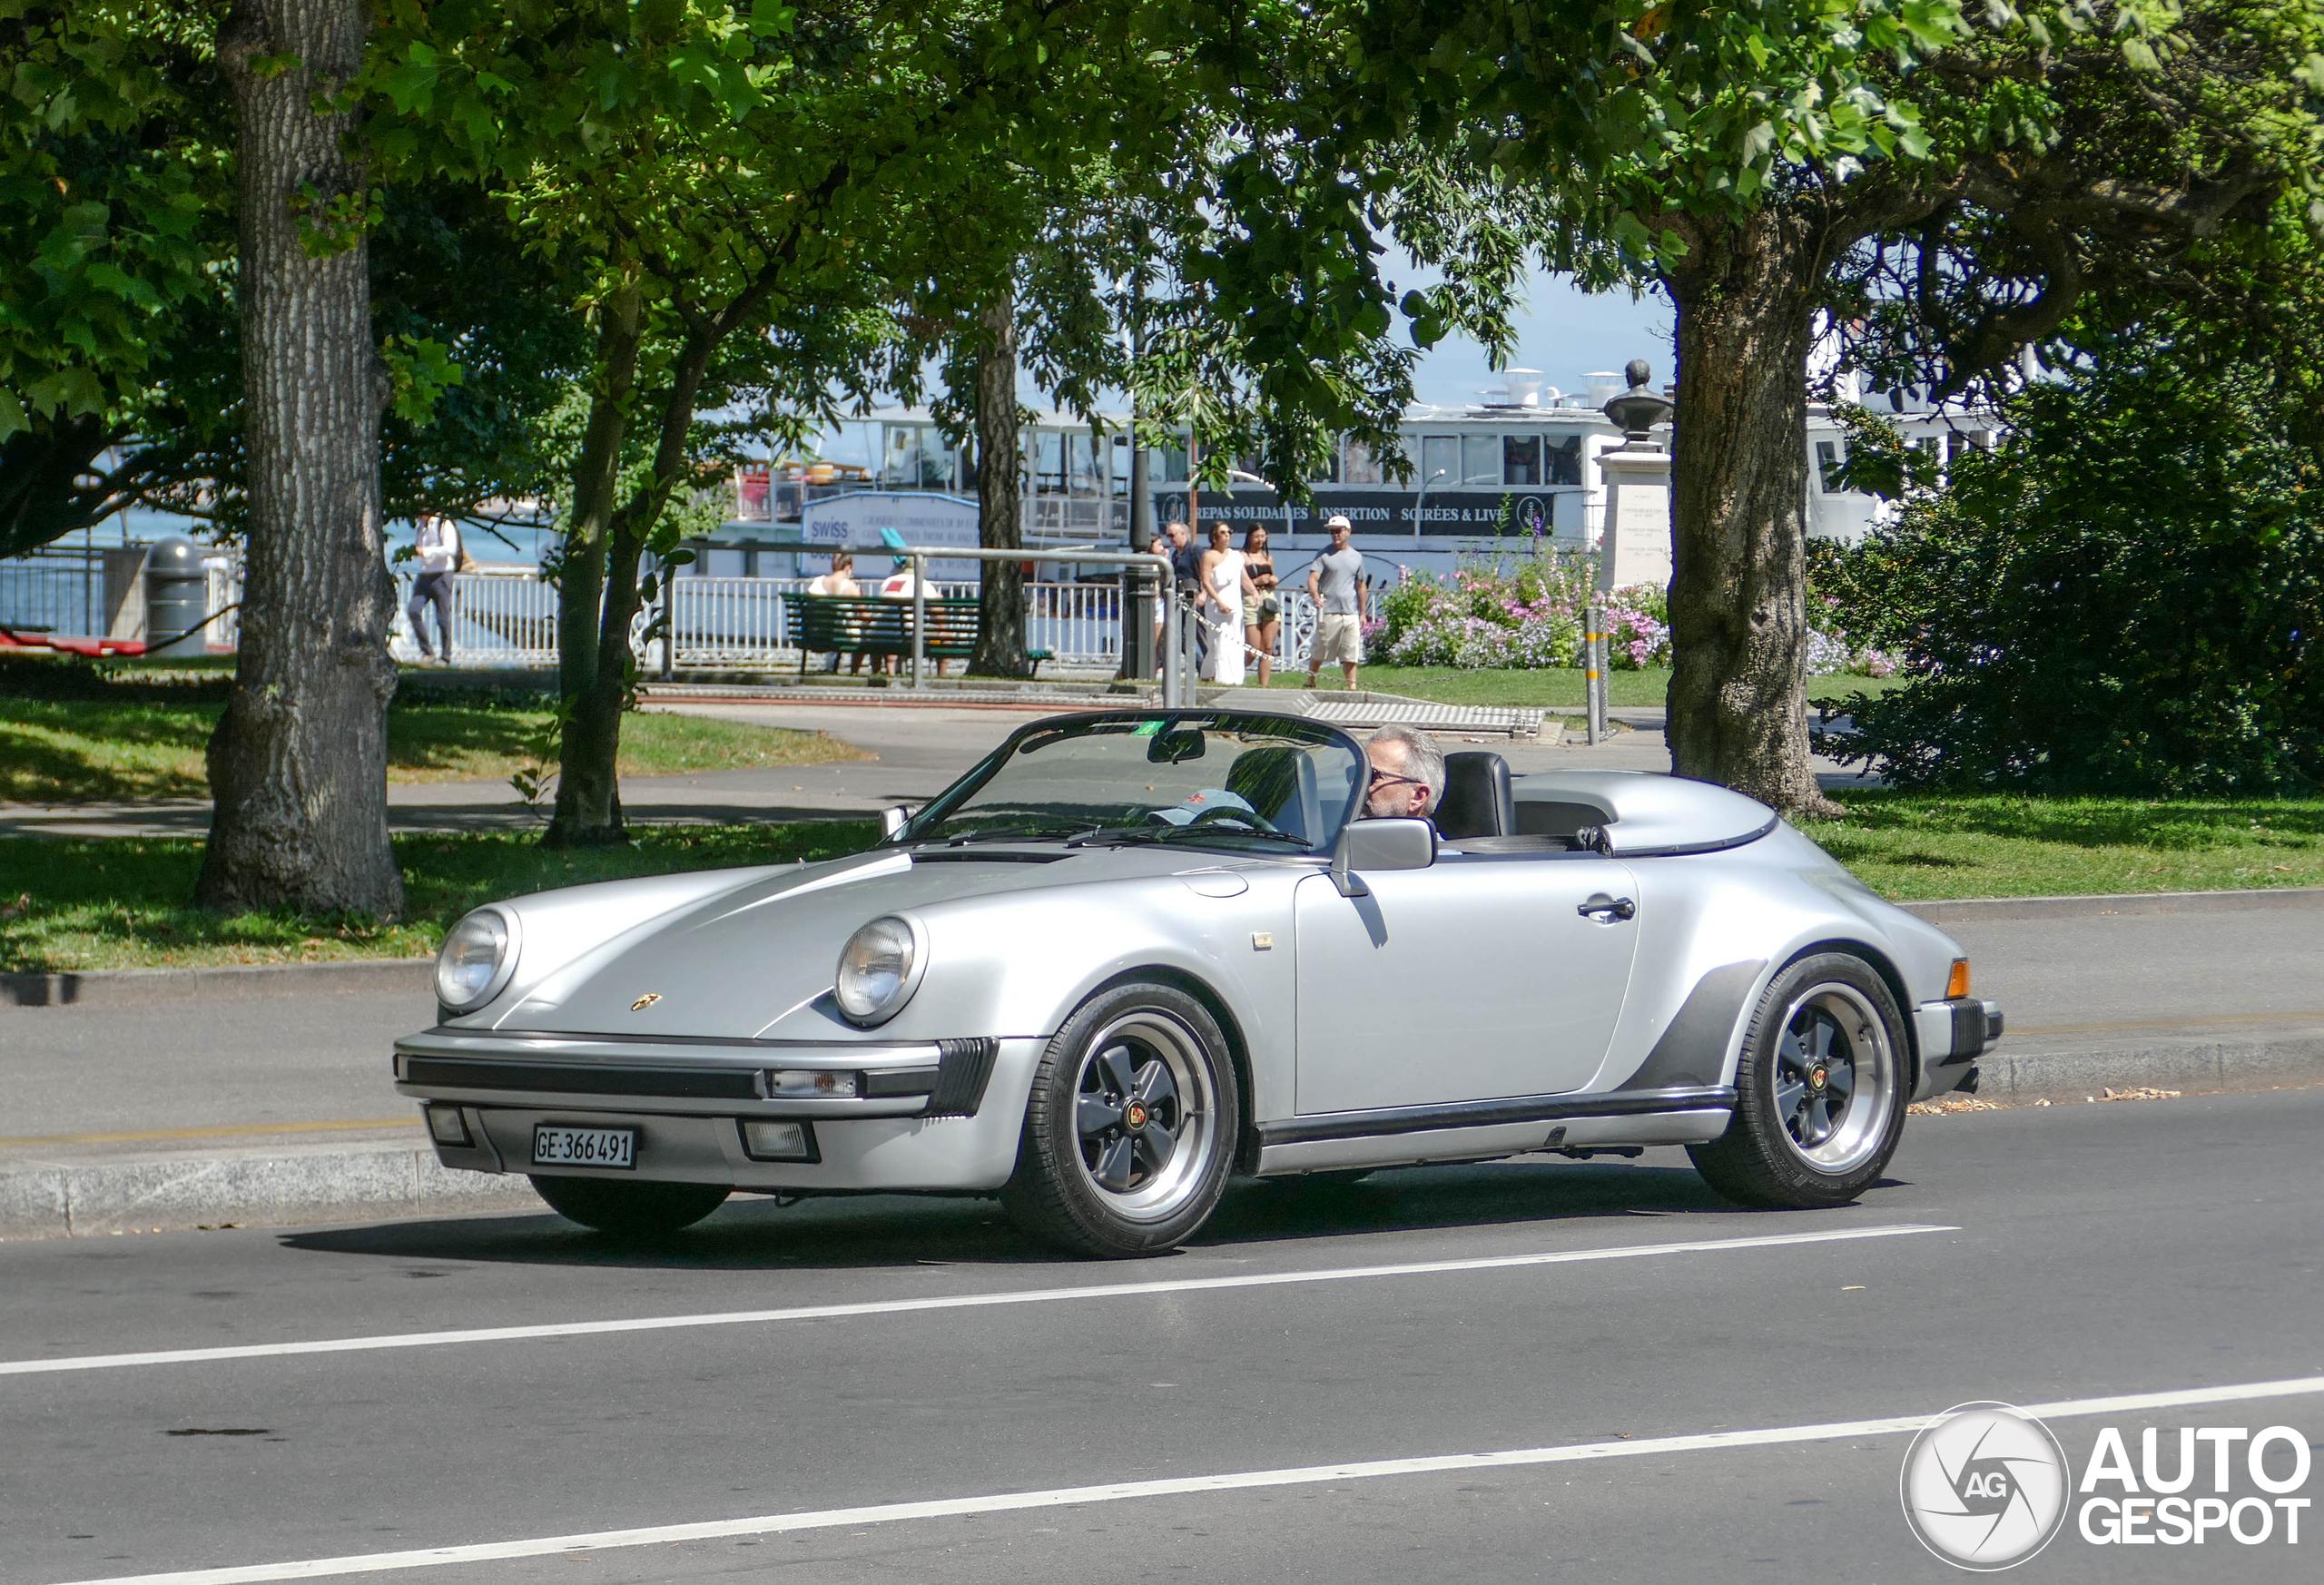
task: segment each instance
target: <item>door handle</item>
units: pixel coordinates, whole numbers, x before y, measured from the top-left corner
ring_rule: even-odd
[[[1577,911],[1581,916],[1593,919],[1601,923],[1630,920],[1636,916],[1636,903],[1630,898],[1612,898],[1598,892],[1578,906]]]

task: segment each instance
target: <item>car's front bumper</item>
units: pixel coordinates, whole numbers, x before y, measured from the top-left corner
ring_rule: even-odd
[[[1965,1081],[1974,1088],[1974,1060],[2002,1037],[2005,1019],[1998,1003],[1972,998],[1957,998],[1919,1004],[1914,1010],[1921,1057],[1921,1074],[1913,1099],[1923,1100],[1963,1087]]]
[[[1000,1186],[1014,1168],[1027,1098],[1045,1042],[1035,1039],[804,1048],[751,1043],[654,1044],[438,1029],[398,1042],[394,1063],[399,1093],[459,1114],[466,1144],[435,1141],[446,1167],[496,1173],[543,1172],[637,1180],[723,1183],[747,1189],[984,1191]],[[540,1125],[635,1130],[635,1167],[535,1167],[532,1158],[534,1129]],[[812,1125],[815,1160],[756,1160],[745,1147],[742,1123],[756,1119],[796,1119]],[[854,1075],[859,1094],[852,1099],[769,1096],[770,1071],[817,1069]]]

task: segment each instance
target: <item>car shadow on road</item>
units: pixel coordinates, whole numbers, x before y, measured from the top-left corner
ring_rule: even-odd
[[[695,1227],[651,1240],[622,1239],[590,1232],[553,1215],[456,1217],[312,1229],[284,1236],[284,1247],[342,1255],[558,1265],[686,1269],[870,1269],[934,1265],[1043,1265],[1078,1262],[1019,1233],[993,1199],[884,1195],[808,1199],[789,1204],[740,1196]],[[1711,1215],[1725,1222],[1767,1218],[1720,1199],[1690,1168],[1617,1162],[1580,1163],[1522,1160],[1383,1171],[1356,1183],[1315,1178],[1238,1183],[1189,1246],[1214,1251],[1300,1240],[1532,1224],[1550,1226]]]

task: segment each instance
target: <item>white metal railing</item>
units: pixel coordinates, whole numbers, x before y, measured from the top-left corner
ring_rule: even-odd
[[[535,566],[488,566],[452,578],[453,611],[451,654],[460,665],[491,666],[543,666],[556,663],[557,590],[541,580]],[[423,655],[412,634],[409,609],[417,574],[409,567],[396,569],[397,605],[389,639],[389,653],[399,662],[416,663]],[[435,643],[435,615],[428,618],[431,647]]]
[[[100,636],[105,635],[105,574],[102,551],[74,546],[44,546],[23,556],[0,561],[0,626],[29,635]]]
[[[54,545],[0,561],[0,626],[30,637],[142,642],[145,638],[144,598],[138,580],[148,546]],[[240,564],[234,556],[219,551],[205,557],[205,623],[201,631],[205,648],[213,653],[230,652],[239,646]]]
[[[785,642],[790,604],[807,591],[807,580],[732,576],[682,576],[670,580],[667,596],[673,665],[686,668],[770,668],[799,665],[800,653]],[[557,591],[529,567],[488,567],[454,578],[454,657],[465,665],[547,665],[556,662]],[[1066,669],[1119,668],[1121,615],[1119,589],[1109,584],[1029,583],[1027,645],[1051,652],[1051,664]],[[414,579],[409,570],[399,570],[391,652],[399,661],[415,662],[421,654],[411,635],[408,608]],[[642,665],[650,672],[661,668],[663,639],[644,640],[649,623],[660,614],[660,606],[642,614],[636,625]],[[930,582],[931,593],[940,598],[975,598],[977,584]]]
[[[783,642],[790,602],[807,589],[804,579],[685,576],[671,580],[669,597],[677,666],[691,668],[797,666],[800,655]],[[453,654],[464,665],[545,667],[556,662],[557,590],[530,566],[489,565],[453,579]],[[32,633],[80,637],[103,635],[106,622],[103,553],[54,547],[0,562],[0,624]],[[1111,583],[1029,583],[1027,646],[1049,651],[1059,669],[1116,671],[1121,663],[1121,590]],[[214,652],[238,646],[241,579],[238,561],[223,555],[207,557],[207,646]],[[1304,667],[1316,625],[1314,606],[1304,587],[1285,586],[1275,659],[1281,668]],[[408,615],[415,574],[408,567],[396,569],[397,595],[389,652],[405,664],[420,659]],[[975,597],[975,583],[931,583],[938,597]],[[651,671],[661,665],[660,641],[642,647],[641,659]]]

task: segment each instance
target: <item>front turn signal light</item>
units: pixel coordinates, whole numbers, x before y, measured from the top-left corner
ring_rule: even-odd
[[[1966,999],[1970,994],[1971,980],[1970,960],[1965,958],[1953,961],[1945,994],[1948,999]]]

